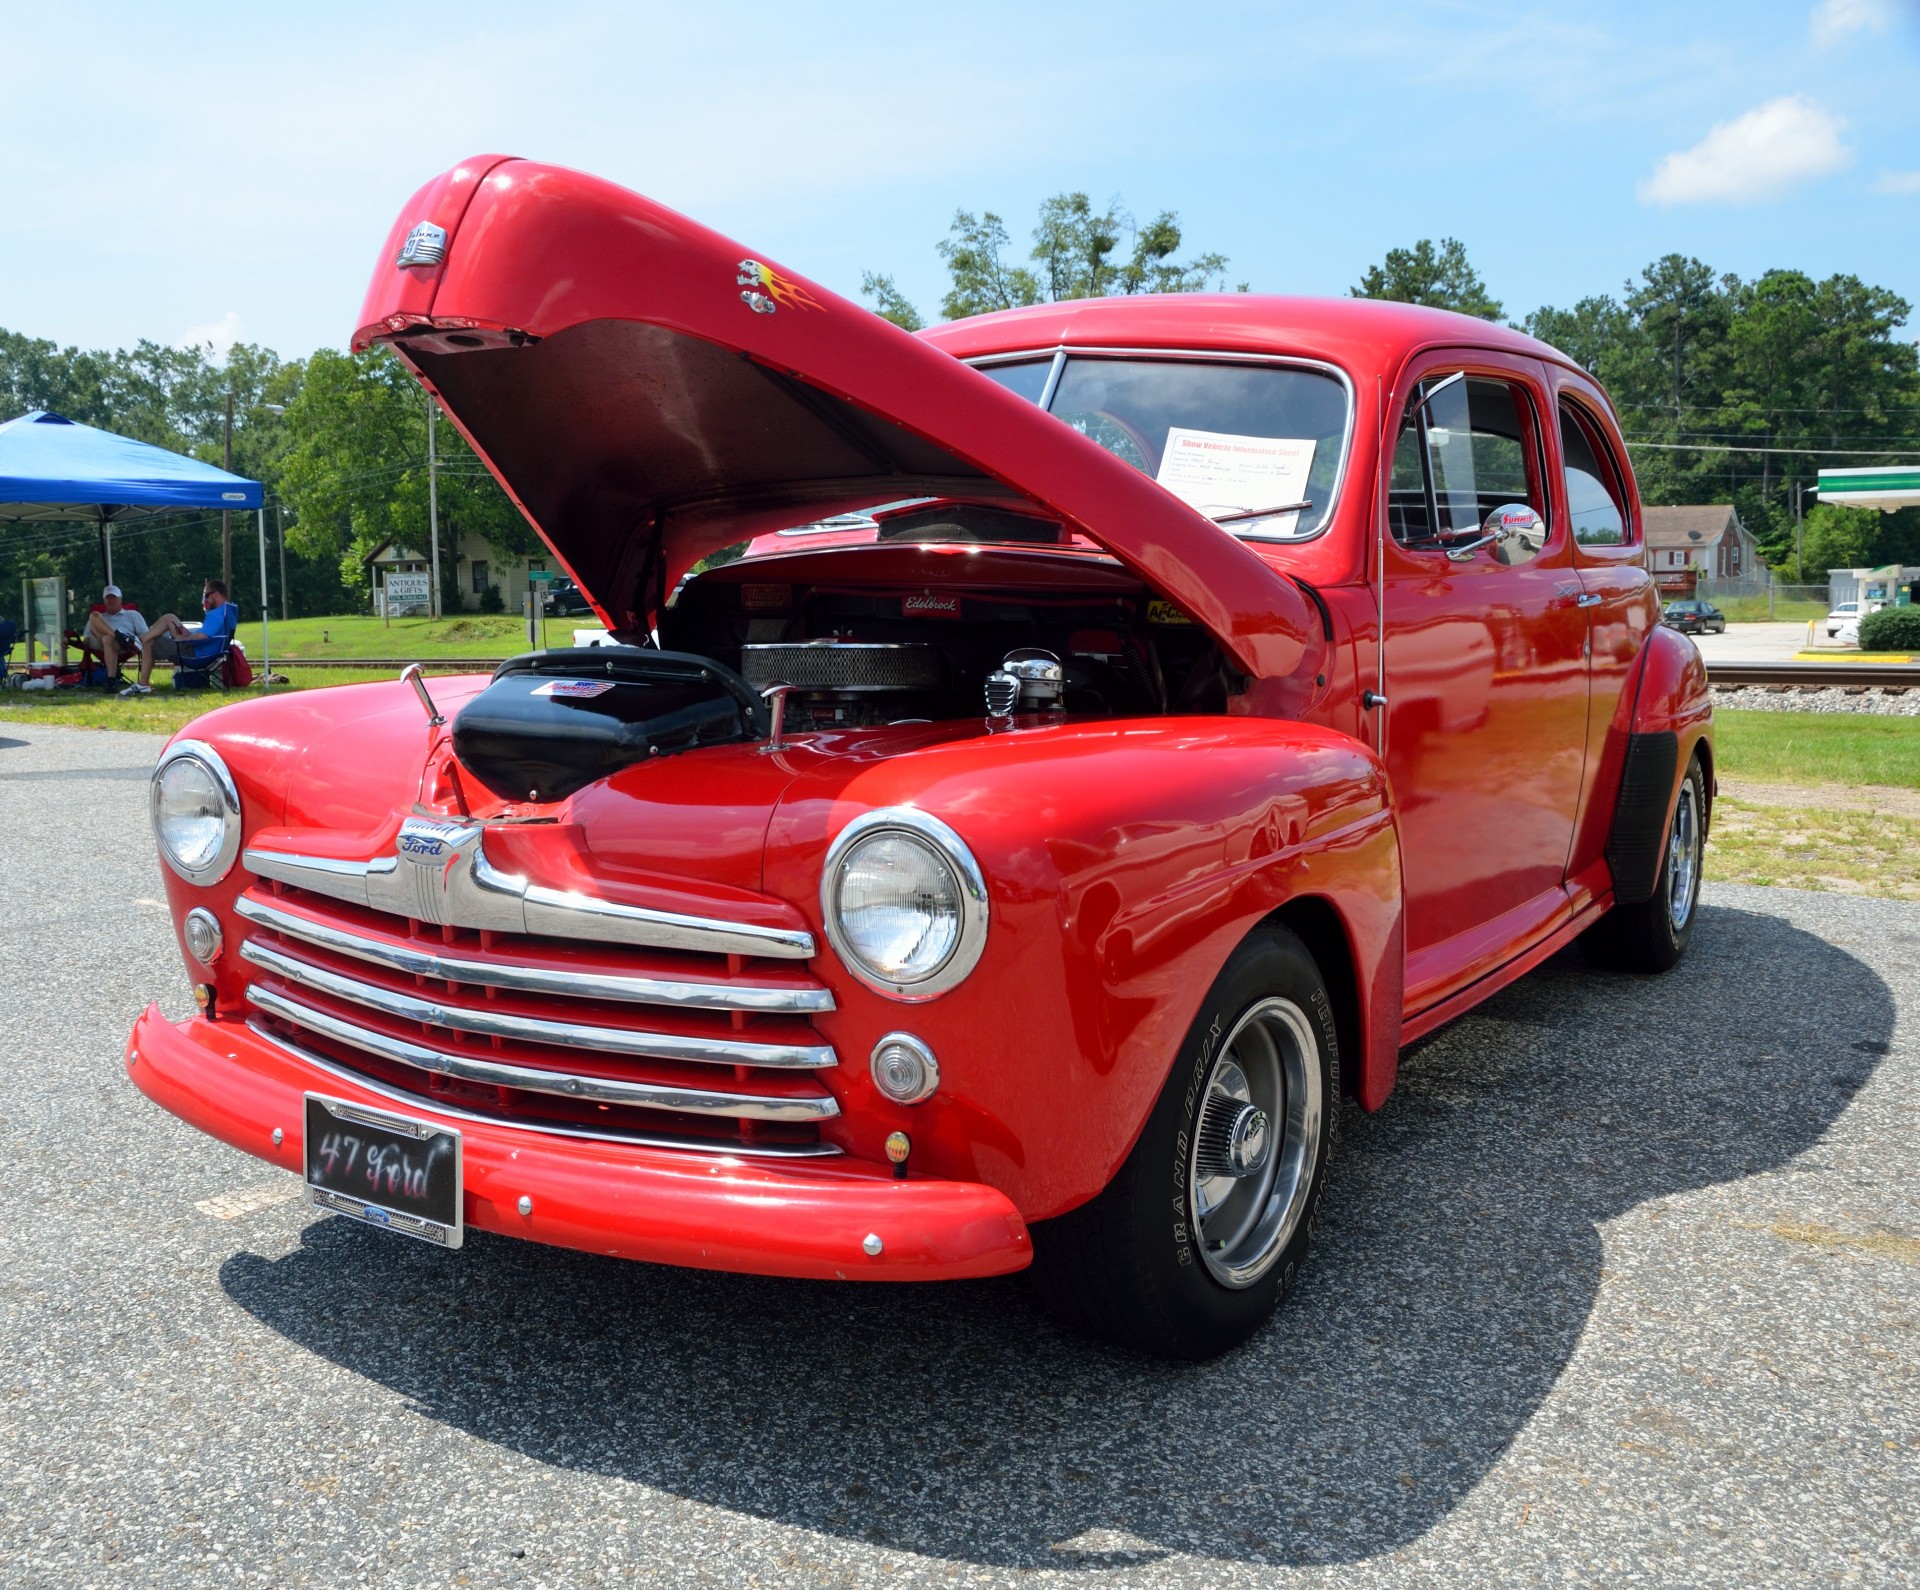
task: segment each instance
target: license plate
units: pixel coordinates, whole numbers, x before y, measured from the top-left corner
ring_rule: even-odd
[[[460,1132],[309,1092],[305,1097],[304,1178],[313,1205],[447,1248],[462,1246],[462,1140]]]

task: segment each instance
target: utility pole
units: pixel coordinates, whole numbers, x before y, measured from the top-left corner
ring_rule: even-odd
[[[284,504],[276,502],[276,516],[278,524],[280,588],[283,621],[288,621],[290,617],[285,550]]]
[[[1804,524],[1802,506],[1802,486],[1797,480],[1793,486],[1795,521],[1795,556],[1796,584],[1804,584],[1804,567],[1803,563],[1804,541]]]
[[[232,550],[231,511],[223,509],[221,514],[222,528],[222,573],[223,581],[230,593],[232,588]],[[223,466],[229,474],[232,470],[233,393],[229,386],[225,403]]]
[[[442,617],[441,588],[437,502],[436,403],[430,391],[427,395],[428,424],[429,500],[432,580],[431,585],[431,610],[435,621]]]

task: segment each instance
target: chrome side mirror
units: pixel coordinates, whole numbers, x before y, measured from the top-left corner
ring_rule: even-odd
[[[1549,533],[1546,521],[1529,505],[1522,503],[1508,503],[1497,508],[1484,520],[1480,533],[1475,539],[1448,550],[1447,555],[1451,561],[1466,562],[1483,547],[1511,542],[1516,544],[1523,560],[1535,556],[1543,549]]]
[[[1548,537],[1548,527],[1545,520],[1528,504],[1512,503],[1496,508],[1483,523],[1483,533],[1497,540],[1516,540],[1531,554],[1541,552]]]

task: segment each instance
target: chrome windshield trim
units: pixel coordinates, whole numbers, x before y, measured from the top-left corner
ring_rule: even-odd
[[[247,990],[248,1001],[265,1012],[381,1058],[474,1083],[515,1088],[574,1099],[705,1116],[785,1122],[813,1122],[837,1116],[839,1107],[833,1097],[775,1098],[634,1081],[599,1078],[511,1064],[433,1048],[367,1029],[252,983]]]
[[[814,937],[805,930],[768,927],[621,904],[581,893],[552,889],[496,869],[484,854],[484,825],[408,818],[402,825],[395,854],[358,862],[253,846],[244,851],[245,864],[255,875],[411,919],[478,930],[529,934],[705,953],[803,960],[815,955]]]
[[[666,1061],[813,1071],[836,1066],[838,1057],[832,1046],[758,1043],[734,1038],[699,1038],[512,1015],[413,997],[322,968],[249,938],[241,946],[242,959],[299,985],[401,1019],[470,1034]]]
[[[292,913],[243,895],[235,901],[235,913],[255,924],[324,949],[416,976],[517,991],[689,1009],[767,1013],[807,1013],[835,1010],[833,994],[825,987],[783,988],[758,984],[689,981],[624,974],[499,965],[372,939]]]
[[[518,1122],[473,1111],[394,1088],[330,1060],[251,1019],[245,1024],[251,1033],[308,1066],[415,1113],[474,1123],[488,1128],[543,1137],[564,1137],[576,1140],[701,1153],[720,1159],[788,1159],[841,1157],[842,1149],[830,1143],[769,1143],[749,1144],[634,1131],[597,1130],[560,1124]]]
[[[1307,536],[1276,536],[1217,528],[1239,540],[1274,545],[1302,544],[1319,539],[1330,528],[1352,457],[1357,415],[1355,387],[1347,371],[1335,363],[1305,355],[1163,347],[1083,346],[1064,343],[977,356],[965,361],[970,367],[984,367],[1023,360],[1035,361],[1052,356],[1053,361],[1039,407],[1050,413],[1068,359],[1079,357],[1280,365],[1314,371],[1337,379],[1346,395],[1346,413],[1340,462],[1325,499],[1326,510],[1319,529]]]

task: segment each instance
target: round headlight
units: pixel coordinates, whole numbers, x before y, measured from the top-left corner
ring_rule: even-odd
[[[847,826],[830,850],[822,883],[822,910],[828,936],[847,968],[876,990],[907,1001],[931,998],[962,982],[980,958],[987,928],[987,897],[983,877],[960,838],[943,823],[909,807],[867,813]]]
[[[150,807],[160,854],[172,870],[188,882],[206,886],[220,880],[231,867],[239,852],[241,821],[237,790],[223,761],[209,745],[185,740],[167,748],[155,769],[150,786]]]

